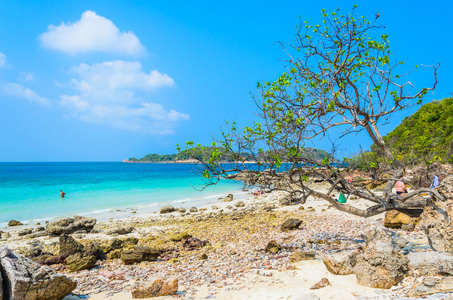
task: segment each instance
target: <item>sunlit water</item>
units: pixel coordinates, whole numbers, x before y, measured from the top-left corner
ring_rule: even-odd
[[[232,193],[239,197],[244,196],[240,183],[230,180],[223,180],[218,184],[201,191],[193,189],[203,184],[202,178],[196,174],[197,166],[190,164],[146,164],[107,162],[89,162],[83,163],[63,162],[61,163],[0,163],[0,227],[4,227],[9,220],[13,219],[28,223],[55,219],[77,215],[91,216],[103,219],[118,215],[117,210],[124,210],[137,209],[139,213],[158,211],[161,205],[169,203],[177,207],[187,207],[218,201],[218,197],[223,197],[228,193]],[[67,193],[65,198],[60,198],[60,189]]]

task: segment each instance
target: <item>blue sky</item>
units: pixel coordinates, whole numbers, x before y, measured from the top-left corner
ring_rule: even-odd
[[[281,61],[286,55],[273,42],[292,40],[300,17],[312,24],[320,23],[322,7],[331,12],[338,7],[346,13],[357,3],[359,13],[370,19],[379,11],[381,24],[385,26],[381,33],[387,33],[396,56],[408,65],[442,63],[438,75],[439,83],[435,93],[427,95],[425,102],[449,97],[453,91],[451,71],[453,67],[452,46],[453,25],[449,19],[453,6],[449,1],[313,1],[286,1],[284,5],[274,1],[16,1],[0,1],[0,161],[117,161],[130,157],[141,157],[150,153],[174,153],[176,144],[191,140],[207,144],[226,120],[234,120],[241,125],[248,125],[254,118],[255,107],[249,92],[254,92],[257,81],[274,80],[285,70]],[[365,135],[344,138],[340,144],[344,156],[369,146],[371,142]],[[391,123],[383,128],[384,133],[398,125],[401,119],[416,110],[412,109],[394,116]],[[420,72],[408,78],[416,84],[431,80],[428,73]],[[325,149],[329,144],[320,141],[317,146]]]

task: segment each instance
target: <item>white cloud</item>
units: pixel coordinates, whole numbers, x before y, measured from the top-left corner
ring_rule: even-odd
[[[0,68],[5,66],[6,64],[6,55],[0,52]]]
[[[32,81],[36,78],[35,77],[32,73],[26,72],[19,72],[19,80],[22,81]]]
[[[49,100],[47,98],[39,96],[37,93],[26,87],[20,84],[14,83],[4,83],[0,85],[0,92],[6,95],[11,96],[16,98],[25,99],[42,105],[46,105],[49,104]]]
[[[82,14],[81,19],[73,23],[62,24],[58,26],[52,25],[48,25],[48,30],[39,36],[41,45],[47,48],[57,50],[71,54],[75,54],[89,52],[117,53],[138,56],[146,52],[144,47],[134,33],[130,32],[121,32],[112,21],[98,15],[94,11],[87,10]]]
[[[180,121],[189,119],[189,115],[172,110],[167,110],[160,104],[148,102],[143,99],[159,87],[175,85],[173,79],[167,75],[154,70],[148,73],[143,72],[141,64],[137,62],[129,62],[117,60],[110,62],[98,63],[91,65],[81,64],[71,69],[77,76],[72,80],[72,84],[78,91],[78,95],[61,95],[61,104],[70,110],[70,116],[78,118],[86,122],[109,125],[116,128],[145,132],[153,134],[171,134]]]

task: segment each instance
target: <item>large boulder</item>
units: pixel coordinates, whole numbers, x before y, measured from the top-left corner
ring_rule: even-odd
[[[58,300],[62,299],[76,288],[76,283],[63,275],[54,273],[50,268],[46,267],[27,259],[21,255],[12,253],[7,246],[0,245],[0,265],[3,282],[3,299],[39,300]]]
[[[48,223],[46,226],[46,231],[50,234],[48,235],[58,236],[62,234],[70,234],[76,232],[76,231],[89,233],[92,230],[96,223],[96,219],[87,217],[77,216],[72,217],[74,218],[67,218]]]
[[[70,236],[66,234],[62,234],[59,238],[59,255],[64,255],[68,256],[77,253],[81,252],[84,250],[84,246],[80,243],[75,240]]]
[[[332,274],[339,275],[346,275],[353,274],[355,265],[357,261],[357,256],[361,253],[358,251],[347,251],[349,252],[344,252],[329,254],[323,258],[323,262],[326,267]]]
[[[11,220],[8,222],[8,226],[18,226],[25,225],[19,221],[15,220]]]
[[[110,235],[118,234],[121,235],[127,234],[133,231],[134,229],[134,227],[130,226],[119,226],[121,227],[117,227],[109,229],[105,231],[105,234]]]
[[[160,252],[158,249],[152,248],[145,246],[135,246],[134,249],[123,250],[121,254],[121,259],[123,263],[127,265],[136,263],[144,261],[151,261],[155,260],[159,256]]]
[[[453,255],[446,253],[441,253],[434,251],[428,252],[412,252],[408,254],[409,263],[409,267],[411,270],[415,270],[422,276],[429,276],[442,275],[446,274],[453,275]]]
[[[67,265],[68,269],[72,272],[88,269],[90,269],[95,266],[96,262],[96,256],[85,253],[76,253],[66,258],[65,262]]]
[[[166,280],[160,277],[154,280],[152,280],[146,283],[140,283],[134,286],[131,291],[132,297],[137,299],[154,297],[175,295],[178,289],[178,279],[174,278]]]
[[[365,252],[357,256],[354,270],[359,284],[370,287],[387,289],[399,283],[403,278],[408,270],[409,259],[399,251],[408,242],[398,236],[392,231],[377,228],[367,234],[367,243]]]
[[[291,219],[287,219],[280,227],[281,231],[288,231],[298,229],[300,225],[302,222],[302,220],[290,218]]]
[[[160,210],[160,213],[163,214],[170,213],[175,211],[175,208],[173,206],[169,205],[167,205],[163,206]]]
[[[420,217],[412,217],[409,215],[405,213],[401,212],[397,210],[391,210],[386,212],[384,222],[384,226],[390,228],[400,228],[404,225],[416,225],[420,222]]]

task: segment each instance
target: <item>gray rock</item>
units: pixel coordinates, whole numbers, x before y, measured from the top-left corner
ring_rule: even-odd
[[[178,212],[183,213],[187,212],[185,211],[187,210],[183,207],[179,207],[181,208],[178,208]]]
[[[399,283],[403,278],[408,270],[409,259],[398,251],[405,244],[405,240],[396,235],[393,231],[376,228],[367,234],[367,243],[365,252],[357,256],[354,270],[359,284],[370,287],[387,289]]]
[[[42,231],[38,232],[34,232],[28,235],[29,238],[33,238],[46,236],[49,234],[45,231]]]
[[[45,231],[45,228],[41,226],[37,226],[39,227],[36,227],[34,231],[36,232],[40,232]]]
[[[235,203],[235,206],[238,207],[244,207],[245,205],[246,204],[242,201],[239,201]]]
[[[195,207],[191,207],[189,210],[191,213],[198,212],[198,209]]]
[[[68,256],[76,253],[81,252],[84,250],[84,246],[80,243],[73,239],[72,237],[65,234],[62,234],[59,238],[59,244],[60,248],[59,251],[59,255],[68,255]]]
[[[299,227],[302,222],[302,220],[290,218],[290,219],[285,220],[285,221],[281,226],[280,230],[283,231],[288,231],[292,230],[299,229]]]
[[[162,214],[174,212],[175,210],[176,209],[172,206],[170,205],[166,205],[164,206],[160,209],[160,213]]]
[[[50,268],[46,267],[27,259],[21,255],[12,253],[7,246],[0,245],[0,257],[1,273],[3,277],[3,297],[9,299],[34,300],[58,300],[62,299],[76,288],[76,282],[60,274],[56,274]]]
[[[419,271],[421,276],[430,276],[441,275],[446,274],[453,275],[453,255],[446,253],[441,253],[434,251],[430,252],[412,252],[407,255],[409,262],[409,268]]]
[[[323,262],[328,270],[332,273],[336,275],[346,275],[353,274],[356,263],[356,259],[360,252],[358,251],[350,251],[348,252],[343,252],[331,254],[328,255],[323,258]]]
[[[105,231],[105,234],[110,235],[117,234],[124,235],[122,234],[127,234],[133,231],[134,229],[134,227],[130,226],[119,226],[121,227],[112,228]]]
[[[48,235],[58,236],[62,234],[70,234],[81,230],[85,233],[90,232],[96,224],[96,219],[87,217],[77,216],[72,217],[74,218],[67,218],[48,223],[46,226],[46,231],[50,234]]]
[[[8,222],[8,226],[18,226],[25,225],[19,221],[15,220],[11,220]]]
[[[90,269],[95,266],[96,262],[96,256],[85,253],[76,253],[66,258],[65,262],[67,265],[68,269],[72,272],[88,269]]]
[[[225,202],[229,202],[233,201],[233,195],[232,194],[228,194],[223,200]]]
[[[418,297],[423,296],[440,293],[446,293],[453,292],[453,277],[425,277],[422,282],[422,283],[414,287],[409,291],[408,295],[411,297]]]
[[[18,232],[18,236],[23,236],[28,235],[32,233],[32,229],[26,228],[27,229],[23,229]]]
[[[159,256],[160,252],[158,249],[154,249],[146,246],[135,246],[133,250],[123,250],[121,254],[121,259],[125,265],[136,263],[143,261],[151,261],[155,260]]]

